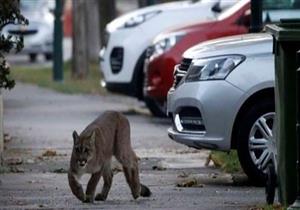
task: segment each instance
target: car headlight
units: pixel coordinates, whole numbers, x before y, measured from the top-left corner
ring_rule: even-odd
[[[124,28],[128,28],[137,26],[143,23],[151,18],[155,16],[161,12],[160,10],[156,11],[153,11],[146,13],[131,17],[131,18],[124,23]]]
[[[152,48],[152,54],[151,56],[155,57],[160,55],[172,48],[178,42],[187,34],[184,32],[179,32],[181,33],[176,33],[170,34],[167,36],[162,37],[154,41],[154,43],[151,48]]]
[[[192,62],[191,66],[189,68],[185,77],[185,82],[189,82],[207,80],[218,80],[225,79],[234,68],[235,68],[241,63],[245,60],[245,56],[241,55],[228,55],[224,56],[219,56],[207,58],[199,59],[194,59]]]

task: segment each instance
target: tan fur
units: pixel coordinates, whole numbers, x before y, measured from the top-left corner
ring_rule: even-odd
[[[147,187],[141,184],[139,180],[138,159],[131,146],[130,137],[130,126],[126,117],[118,112],[108,111],[101,115],[94,121],[86,127],[82,133],[78,136],[75,130],[73,133],[74,144],[71,157],[70,168],[68,174],[69,185],[74,195],[80,200],[84,202],[93,202],[94,200],[106,200],[109,191],[112,183],[113,175],[111,168],[111,160],[113,155],[121,163],[127,182],[130,187],[133,198],[135,199],[140,196],[150,196],[151,192]],[[85,194],[80,183],[79,182],[81,176],[86,173],[92,174],[88,184]],[[103,187],[101,192],[95,196],[95,190],[101,176],[103,177],[104,182]]]

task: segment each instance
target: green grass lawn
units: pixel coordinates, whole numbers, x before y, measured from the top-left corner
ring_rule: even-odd
[[[242,172],[242,169],[240,165],[236,151],[232,151],[229,153],[217,151],[212,151],[211,154],[211,158],[214,163],[215,166],[221,168],[224,172],[231,173],[237,173]]]
[[[89,74],[87,78],[82,80],[76,79],[71,78],[71,63],[67,61],[64,65],[64,78],[63,82],[57,82],[53,81],[52,77],[52,68],[40,67],[42,68],[33,67],[35,68],[16,66],[11,66],[11,77],[16,80],[16,84],[18,81],[26,83],[35,84],[41,87],[49,88],[61,92],[71,94],[82,93],[101,94],[105,94],[105,89],[102,88],[99,83],[101,78],[99,71],[99,67],[98,64],[90,64],[90,70]]]

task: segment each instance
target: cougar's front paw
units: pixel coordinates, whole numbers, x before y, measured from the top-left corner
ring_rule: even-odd
[[[80,201],[84,202],[86,198],[85,194],[82,192],[76,195],[76,196]]]
[[[100,193],[96,195],[95,200],[98,201],[105,201],[107,197],[108,196],[105,196]]]
[[[83,202],[86,203],[93,203],[94,201],[94,200],[93,196],[89,195],[86,195],[86,196]]]

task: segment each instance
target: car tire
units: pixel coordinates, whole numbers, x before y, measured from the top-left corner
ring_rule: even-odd
[[[241,165],[244,171],[248,177],[251,183],[258,186],[263,186],[266,182],[266,176],[268,163],[272,160],[272,153],[276,147],[274,143],[273,133],[272,131],[274,122],[275,114],[275,108],[274,101],[269,98],[260,101],[251,106],[249,110],[245,113],[241,120],[238,134],[237,139],[237,147],[238,157]]]
[[[51,61],[53,58],[53,54],[51,53],[45,53],[44,56],[46,61]]]
[[[166,102],[164,102],[162,103],[150,98],[146,97],[147,98],[144,98],[145,103],[147,107],[150,111],[153,116],[162,118],[167,117],[166,112]]]
[[[29,56],[30,62],[33,63],[37,61],[37,54],[35,53],[30,53]]]

